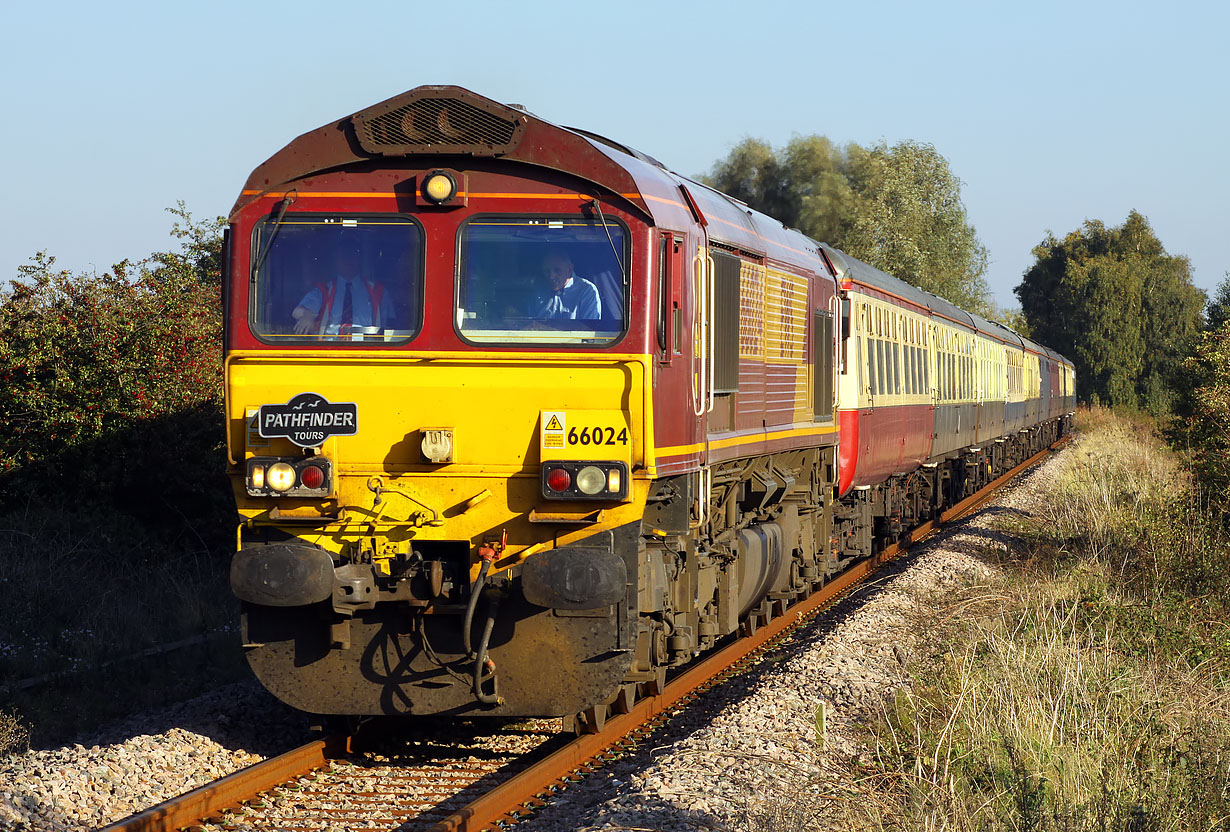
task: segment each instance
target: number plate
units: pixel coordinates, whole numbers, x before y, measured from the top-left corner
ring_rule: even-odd
[[[542,411],[540,421],[540,452],[542,460],[598,460],[631,461],[632,436],[627,415],[621,410],[573,410],[569,411]]]

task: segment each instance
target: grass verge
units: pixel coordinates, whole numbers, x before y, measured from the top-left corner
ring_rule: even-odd
[[[1209,830],[1230,827],[1230,545],[1212,515],[1198,505],[1187,473],[1146,422],[1095,409],[1081,414],[1082,439],[1065,456],[1060,471],[1041,499],[1011,529],[1019,544],[996,556],[1000,570],[994,608],[971,597],[959,623],[949,627],[950,651],[938,665],[925,669],[891,703],[867,740],[874,752],[858,768],[859,798],[843,803],[843,822],[854,829]]]

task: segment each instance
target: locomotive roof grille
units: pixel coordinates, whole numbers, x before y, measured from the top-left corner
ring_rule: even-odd
[[[484,101],[466,101],[454,95],[420,95],[408,100],[402,98],[393,100],[385,107],[371,108],[352,117],[358,141],[366,152],[381,155],[403,155],[415,153],[446,153],[476,155],[499,155],[510,151],[519,141],[524,122],[517,112],[499,105],[493,106]]]

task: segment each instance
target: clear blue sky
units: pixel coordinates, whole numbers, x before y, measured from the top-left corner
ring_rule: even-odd
[[[170,248],[168,207],[180,200],[197,216],[226,214],[249,171],[298,134],[423,83],[455,83],[567,125],[584,127],[637,147],[685,175],[700,175],[747,135],[781,145],[797,134],[821,133],[840,143],[911,140],[933,143],[962,180],[967,213],[991,255],[990,282],[1000,305],[1016,306],[1012,292],[1048,229],[1062,236],[1089,218],[1119,225],[1133,208],[1147,216],[1169,252],[1190,256],[1197,285],[1209,290],[1230,270],[1226,202],[1230,189],[1230,4],[1219,2],[810,2],[444,2],[292,3],[8,2],[0,12],[1,130],[0,278],[10,278],[37,250],[48,250],[64,268],[103,270],[122,258]]]

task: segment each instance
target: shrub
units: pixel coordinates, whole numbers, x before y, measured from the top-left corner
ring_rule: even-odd
[[[1222,512],[1230,512],[1230,321],[1226,321],[1217,329],[1203,333],[1191,357],[1186,360],[1178,415],[1171,425],[1169,432],[1174,444],[1190,454],[1191,462],[1208,501]]]
[[[151,502],[188,517],[212,512],[229,493],[222,478],[221,277],[221,220],[196,223],[180,204],[172,232],[182,242],[179,251],[156,254],[140,262],[123,261],[104,274],[77,274],[55,269],[54,258],[40,252],[0,296],[0,425],[0,505],[23,504],[31,499],[88,500],[110,497],[121,510],[138,512]]]

